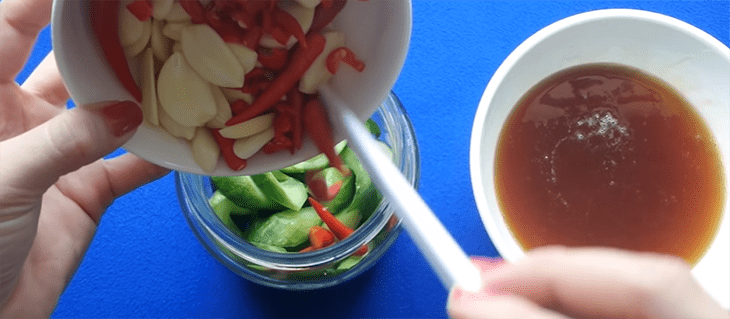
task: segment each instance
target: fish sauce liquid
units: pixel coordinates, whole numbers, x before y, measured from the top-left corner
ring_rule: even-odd
[[[500,133],[495,165],[495,181],[498,202],[508,227],[525,250],[546,245],[587,246],[605,246],[640,251],[665,253],[681,257],[690,264],[696,264],[708,248],[718,230],[725,200],[724,173],[718,149],[709,130],[700,116],[677,92],[661,81],[633,68],[612,64],[588,64],[565,69],[545,79],[525,94],[512,112]]]

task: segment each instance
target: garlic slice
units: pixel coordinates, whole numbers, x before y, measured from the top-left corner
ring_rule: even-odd
[[[226,43],[228,47],[237,59],[241,64],[245,73],[249,72],[256,66],[258,54],[257,52],[245,46],[239,44],[233,43]]]
[[[304,93],[311,94],[316,93],[318,87],[332,78],[333,74],[328,71],[326,67],[326,61],[329,54],[336,49],[345,45],[344,33],[336,31],[322,33],[326,40],[326,43],[323,51],[315,60],[307,71],[305,72],[300,80],[299,90]]]
[[[188,64],[182,53],[176,52],[165,62],[159,74],[157,83],[159,102],[163,109],[177,122],[182,125],[195,127],[202,126],[216,115],[217,111],[216,103],[212,92],[210,88],[210,84],[203,80]]]
[[[191,150],[193,154],[193,157],[197,164],[205,171],[209,173],[213,171],[217,165],[220,153],[220,149],[218,145],[215,141],[212,135],[206,128],[198,127],[195,132],[195,134],[191,141]]]
[[[183,138],[187,140],[191,140],[195,135],[196,127],[182,125],[175,121],[164,109],[160,108],[158,112],[160,126],[171,135],[174,137],[179,137]]]
[[[155,57],[160,61],[165,61],[169,58],[170,54],[170,40],[162,34],[163,24],[161,20],[152,20],[152,28],[150,42]]]
[[[224,137],[234,139],[238,139],[254,135],[267,129],[272,126],[275,114],[273,113],[267,113],[235,125],[223,128],[218,132]]]
[[[154,63],[154,58],[152,48],[148,48],[142,55],[141,60],[140,84],[142,93],[142,101],[141,105],[144,117],[144,119],[153,125],[159,125],[157,98]]]
[[[254,135],[244,138],[238,139],[234,142],[233,149],[235,155],[242,159],[247,159],[254,155],[257,152],[272,139],[273,139],[275,135],[273,126],[263,131]]]
[[[215,117],[206,123],[206,126],[212,128],[222,128],[226,127],[225,123],[232,118],[232,114],[229,103],[225,96],[222,92],[220,88],[214,85],[211,85],[211,89],[216,102],[217,110]]]
[[[188,22],[172,22],[164,25],[161,30],[163,35],[168,38],[176,41],[180,41],[182,29],[191,26],[192,24]]]
[[[153,10],[152,17],[157,20],[162,20],[168,15],[172,8],[175,0],[152,0]]]
[[[151,20],[147,20],[142,23],[143,27],[143,32],[141,37],[137,41],[132,44],[128,46],[124,47],[125,55],[128,57],[132,57],[137,55],[141,53],[147,46],[150,41],[152,25]]]
[[[175,0],[173,4],[167,15],[165,15],[164,19],[170,22],[191,22],[191,17],[187,13],[182,7],[180,3]]]
[[[308,8],[313,9],[322,1],[320,0],[296,0],[296,2],[300,4],[302,6]]]
[[[221,88],[221,90],[230,104],[240,99],[244,100],[247,103],[252,104],[254,99],[253,95],[249,93],[245,93],[237,89],[227,88]]]
[[[204,79],[209,82],[222,87],[242,87],[244,83],[244,74],[242,65],[234,55],[220,36],[210,26],[203,24],[199,24],[183,28],[181,34],[181,39],[182,51],[186,59],[192,68]]]
[[[125,7],[130,1],[126,1],[122,2],[119,12],[119,39],[123,47],[132,45],[142,37],[144,29],[144,22],[139,20],[137,17],[132,14],[130,10]]]

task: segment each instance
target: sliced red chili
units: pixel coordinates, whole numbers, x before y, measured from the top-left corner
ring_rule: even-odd
[[[117,78],[125,89],[140,103],[142,100],[142,93],[131,74],[127,58],[125,54],[119,38],[119,22],[118,18],[120,5],[118,0],[95,0],[90,3],[91,24],[93,31],[105,58],[114,72]]]
[[[137,19],[141,21],[145,21],[149,20],[153,12],[153,8],[151,0],[135,0],[127,5],[126,7]]]
[[[293,151],[301,148],[303,140],[303,121],[302,116],[304,100],[303,94],[299,91],[297,87],[293,87],[287,95],[287,99],[288,103],[291,107],[292,122],[292,133]]]
[[[255,50],[259,45],[260,40],[263,35],[263,31],[260,27],[256,26],[252,26],[247,28],[244,34],[242,35],[241,44],[249,48],[250,49]]]
[[[311,227],[308,234],[311,246],[315,248],[315,249],[322,248],[329,246],[335,243],[336,239],[332,232],[320,226],[315,225]]]
[[[365,69],[365,63],[358,59],[356,55],[349,48],[345,47],[341,47],[332,51],[328,56],[326,62],[326,66],[328,71],[333,74],[337,72],[340,62],[344,62],[354,68],[356,71],[361,72]]]
[[[212,134],[220,149],[222,155],[227,164],[232,170],[237,171],[241,170],[246,167],[247,161],[238,157],[233,151],[233,147],[235,140],[224,137],[220,134],[218,129],[211,129],[210,131]]]
[[[326,40],[321,34],[312,34],[307,37],[308,45],[306,49],[298,45],[295,48],[291,58],[285,69],[276,76],[269,87],[254,101],[251,107],[245,112],[238,115],[227,121],[226,125],[233,125],[244,122],[269,109],[285,95],[298,81],[315,60],[323,51]]]
[[[262,151],[266,154],[272,154],[283,150],[287,150],[291,148],[291,143],[292,145],[291,139],[283,135],[276,136],[266,144],[262,147]]]
[[[191,22],[194,24],[201,24],[206,23],[205,9],[202,4],[199,0],[179,0],[180,5],[184,10],[191,18]]]
[[[277,8],[273,13],[273,18],[276,24],[282,28],[287,36],[284,42],[279,42],[285,45],[288,40],[289,36],[294,36],[305,49],[307,45],[306,38],[301,26],[297,20],[291,15],[287,12],[283,10]]]
[[[315,210],[318,215],[327,226],[337,238],[339,240],[343,240],[354,232],[354,230],[344,224],[328,211],[328,209],[322,205],[312,197],[309,197],[308,199],[310,203]],[[368,245],[364,245],[353,254],[355,255],[364,255],[368,250]]]
[[[275,136],[282,136],[287,133],[291,132],[293,127],[293,122],[291,114],[287,114],[282,112],[277,112],[273,122],[273,127],[275,132]]]
[[[239,99],[230,104],[230,106],[232,114],[238,114],[242,112],[251,105],[242,99]]]
[[[288,50],[281,48],[277,48],[269,49],[261,47],[257,49],[258,57],[258,62],[260,62],[264,68],[271,70],[277,71],[282,69],[285,67],[288,60]]]
[[[347,0],[325,0],[320,3],[315,9],[314,17],[311,25],[309,29],[308,34],[316,33],[320,33],[327,25],[329,25],[344,7]],[[322,5],[327,1],[331,2],[331,5]]]
[[[332,126],[328,120],[326,112],[324,108],[318,100],[311,100],[305,104],[302,117],[304,122],[304,127],[307,133],[319,150],[326,155],[329,160],[331,166],[337,167],[341,172],[345,173],[347,171],[342,161],[335,151],[334,146],[335,142],[332,133]]]
[[[281,28],[277,26],[278,27],[272,27],[269,31],[269,32],[274,39],[276,41],[280,44],[282,45],[286,45],[287,44],[290,37],[290,34],[286,32]]]

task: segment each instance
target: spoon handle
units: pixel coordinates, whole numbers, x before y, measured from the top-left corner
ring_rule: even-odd
[[[364,126],[350,110],[327,88],[321,88],[320,93],[323,98],[334,125],[339,125],[347,133],[348,144],[359,158],[364,167],[368,172],[373,182],[390,205],[394,206],[396,215],[401,219],[407,231],[419,249],[436,273],[446,289],[456,286],[469,291],[476,292],[481,288],[481,281],[480,274],[467,256],[416,191],[387,156]]]

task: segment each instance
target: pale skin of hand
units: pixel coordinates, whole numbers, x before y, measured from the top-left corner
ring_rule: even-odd
[[[605,248],[579,248],[547,247],[533,250],[523,259],[512,264],[493,259],[473,259],[474,264],[482,271],[483,290],[475,294],[456,289],[452,290],[447,305],[449,317],[460,319],[475,318],[649,318],[663,319],[678,318],[725,319],[730,318],[730,312],[715,302],[692,277],[689,265],[679,258],[665,255],[634,252]]]
[[[21,87],[14,80],[24,65],[39,33],[50,21],[52,0],[1,0],[0,5],[0,111],[0,223],[3,233],[0,240],[19,241],[0,247],[0,257],[4,272],[13,274],[0,279],[0,318],[13,317],[41,318],[49,317],[87,250],[103,213],[116,198],[165,175],[168,171],[130,154],[107,160],[100,159],[115,150],[131,137],[139,122],[116,133],[114,126],[125,115],[116,114],[116,121],[101,114],[109,102],[92,107],[79,107],[69,110],[65,107],[69,95],[60,77],[52,51],[40,64]],[[14,270],[11,260],[20,260]],[[137,111],[140,122],[142,112]]]

